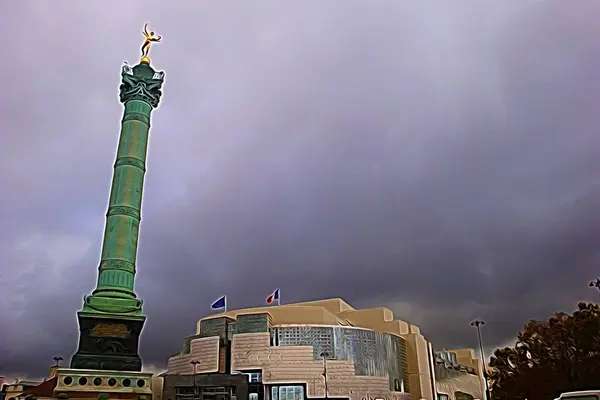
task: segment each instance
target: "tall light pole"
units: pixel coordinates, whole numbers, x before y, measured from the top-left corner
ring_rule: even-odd
[[[61,361],[63,361],[63,358],[59,356],[55,356],[54,358],[53,356],[53,360],[54,360],[56,364],[55,363],[54,367],[59,367],[60,360]]]
[[[597,277],[595,281],[591,281],[589,284],[590,287],[594,287],[600,290],[600,278]]]
[[[490,390],[489,389],[488,378],[485,359],[482,342],[481,330],[481,326],[485,325],[485,321],[481,320],[476,320],[471,322],[471,326],[475,327],[477,330],[481,359],[483,376],[485,384],[485,388],[486,400],[491,400]]]
[[[193,382],[194,398],[196,398],[196,379],[197,365],[201,363],[197,360],[193,360],[189,363],[193,365]]]
[[[325,395],[325,399],[329,398],[328,397],[328,393],[327,374],[327,369],[326,358],[329,357],[329,353],[327,352],[323,352],[319,355],[322,357],[323,357],[323,371],[324,383]]]

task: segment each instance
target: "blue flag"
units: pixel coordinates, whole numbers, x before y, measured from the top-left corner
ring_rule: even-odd
[[[214,302],[211,306],[211,308],[216,310],[217,309],[225,308],[226,310],[226,296],[222,296]]]

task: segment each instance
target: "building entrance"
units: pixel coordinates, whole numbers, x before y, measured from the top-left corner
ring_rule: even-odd
[[[200,387],[199,400],[232,400],[232,397],[235,398],[235,387]]]
[[[248,400],[248,378],[244,375],[214,374],[182,375],[168,375],[164,375],[163,396],[163,400]]]
[[[187,387],[177,388],[175,399],[178,400],[236,400],[235,391],[236,393],[235,387],[227,387],[218,386],[214,387]]]

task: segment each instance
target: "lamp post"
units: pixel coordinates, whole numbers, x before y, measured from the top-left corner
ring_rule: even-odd
[[[189,363],[193,365],[193,382],[194,398],[196,398],[196,379],[197,365],[201,363],[197,360],[193,360]]]
[[[324,358],[323,359],[323,371],[324,383],[325,395],[325,399],[329,398],[328,397],[328,393],[327,374],[327,367],[326,358],[330,356],[328,352],[323,352],[319,355]]]
[[[482,343],[481,330],[481,326],[485,325],[485,321],[481,320],[476,320],[471,322],[471,326],[475,327],[477,330],[481,359],[483,376],[485,384],[485,388],[486,400],[491,400],[487,374],[485,358]]]
[[[590,287],[594,287],[600,290],[600,278],[597,277],[595,281],[591,281],[589,284]]]
[[[56,364],[53,366],[57,368],[59,367],[60,360],[61,361],[63,360],[63,358],[59,356],[55,356],[54,358],[53,356],[53,360],[54,360]]]

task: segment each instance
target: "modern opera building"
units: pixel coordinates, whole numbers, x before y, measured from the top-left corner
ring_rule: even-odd
[[[168,370],[163,375],[163,400],[207,399],[294,400],[329,398],[357,400],[399,399],[464,400],[482,399],[483,381],[480,364],[470,349],[456,350],[433,353],[431,344],[421,335],[418,327],[395,319],[391,310],[384,308],[357,310],[342,300],[337,298],[325,300],[231,311],[206,317],[198,322],[196,335],[186,338],[180,351],[168,360]]]

